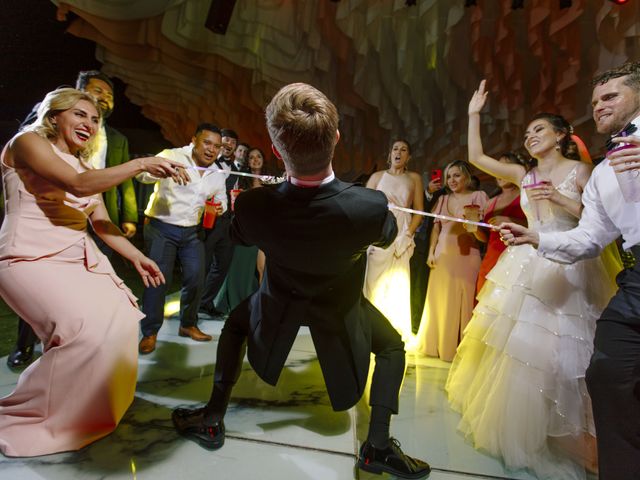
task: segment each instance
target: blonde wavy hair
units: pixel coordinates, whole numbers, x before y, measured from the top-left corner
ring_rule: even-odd
[[[55,115],[70,109],[76,105],[80,100],[85,100],[94,105],[100,118],[100,125],[102,122],[102,115],[98,104],[94,97],[87,93],[73,88],[60,88],[48,93],[43,100],[38,108],[35,122],[23,128],[23,131],[31,131],[44,138],[51,140],[57,138],[59,134],[57,128],[52,120]],[[96,142],[97,135],[93,135],[82,149],[77,153],[85,167],[91,168],[87,161],[91,156],[97,147]]]

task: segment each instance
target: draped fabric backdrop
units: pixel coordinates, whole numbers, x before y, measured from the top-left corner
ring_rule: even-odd
[[[414,146],[414,170],[422,171],[466,156],[467,102],[480,80],[486,77],[491,95],[483,126],[486,149],[492,153],[520,147],[528,119],[537,112],[547,111],[564,114],[595,156],[600,152],[602,139],[596,135],[590,115],[591,76],[628,60],[640,60],[640,2],[632,1],[622,7],[605,0],[573,0],[572,8],[560,9],[558,0],[525,0],[523,9],[511,10],[511,0],[478,0],[478,6],[465,8],[463,0],[417,0],[417,5],[408,7],[403,0],[237,0],[226,35],[215,34],[204,27],[212,0],[56,0],[59,20],[70,19],[69,32],[97,43],[96,55],[106,73],[125,81],[129,99],[142,107],[143,114],[159,124],[165,137],[178,146],[186,143],[199,122],[208,121],[237,130],[242,140],[267,150],[270,144],[264,123],[264,108],[274,93],[285,84],[298,81],[310,83],[326,93],[340,109],[342,139],[336,152],[335,169],[346,177],[383,167],[391,139],[404,137]]]

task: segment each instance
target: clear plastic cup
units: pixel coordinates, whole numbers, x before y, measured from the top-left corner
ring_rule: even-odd
[[[551,181],[547,180],[540,180],[536,182],[524,185],[523,187],[526,193],[529,204],[530,204],[535,217],[538,221],[543,222],[551,217],[551,201],[547,199],[537,200],[532,198],[531,192],[532,190],[551,185]]]
[[[640,202],[640,170],[628,170],[630,171],[618,172],[614,172],[619,185],[623,198],[626,203],[635,203]],[[632,144],[619,143],[617,147],[608,152],[607,156],[611,153],[635,146]]]
[[[468,220],[476,222],[480,221],[480,206],[475,204],[468,204],[463,207],[464,214],[464,218]],[[477,225],[466,224],[466,230],[469,232],[473,232],[477,231]]]

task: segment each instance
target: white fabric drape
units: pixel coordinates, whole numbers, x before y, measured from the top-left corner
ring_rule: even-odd
[[[216,35],[204,27],[212,0],[69,0],[57,3],[59,19],[69,11],[78,15],[69,26],[70,33],[97,42],[96,56],[103,64],[105,73],[121,78],[128,86],[127,96],[162,127],[163,134],[178,146],[185,143],[200,120],[234,128],[245,141],[269,149],[263,111],[271,96],[284,84],[300,81],[315,85],[335,101],[341,113],[342,140],[336,152],[336,169],[342,173],[368,172],[383,165],[391,138],[404,137],[413,145],[416,171],[466,156],[467,101],[481,78],[488,78],[491,95],[487,115],[483,117],[485,142],[490,152],[519,147],[528,118],[541,110],[564,114],[596,155],[602,139],[596,136],[590,117],[590,79],[596,71],[640,58],[640,5],[635,1],[619,7],[606,0],[574,0],[571,8],[560,10],[558,0],[525,0],[525,9],[511,10],[511,0],[481,1],[478,6],[464,9],[462,1],[418,0],[416,7],[407,7],[404,0],[342,0],[337,3],[320,0],[237,0],[226,35]]]

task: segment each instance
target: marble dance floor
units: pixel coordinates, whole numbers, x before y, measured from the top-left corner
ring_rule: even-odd
[[[210,452],[177,435],[172,428],[170,414],[173,407],[204,402],[210,393],[212,372],[216,343],[223,322],[202,319],[200,325],[203,330],[216,336],[213,343],[197,343],[177,335],[178,321],[170,318],[160,331],[158,349],[150,355],[140,357],[137,393],[132,406],[115,432],[81,451],[29,459],[10,459],[0,456],[0,479],[22,480],[123,479],[302,480],[385,479],[394,477],[373,475],[354,468],[358,447],[366,433],[368,409],[366,398],[348,412],[335,412],[331,409],[308,329],[301,329],[277,388],[273,388],[259,380],[246,363],[226,417],[227,435],[225,446],[220,451]],[[401,442],[405,452],[429,461],[433,468],[431,480],[478,479],[533,479],[527,472],[507,472],[499,461],[474,450],[455,429],[459,417],[448,408],[443,389],[449,365],[438,360],[408,355],[406,375],[401,394],[400,414],[392,419],[391,431]],[[5,357],[0,359],[0,396],[10,393],[18,375],[8,370]]]

